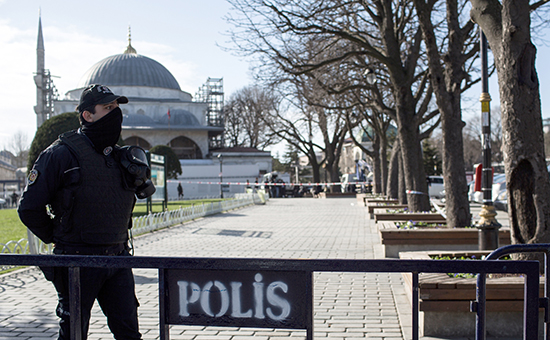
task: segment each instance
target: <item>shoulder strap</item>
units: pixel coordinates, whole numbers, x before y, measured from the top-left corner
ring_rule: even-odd
[[[77,158],[81,159],[87,155],[91,152],[95,152],[85,139],[85,138],[77,133],[77,129],[64,133],[59,136],[60,143],[67,145],[72,152],[77,156]]]

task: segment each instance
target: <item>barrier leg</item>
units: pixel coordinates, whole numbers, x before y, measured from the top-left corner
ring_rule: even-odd
[[[80,267],[69,267],[68,270],[69,292],[70,312],[70,333],[71,339],[78,340],[82,340],[82,326],[81,303],[81,296],[80,273]]]

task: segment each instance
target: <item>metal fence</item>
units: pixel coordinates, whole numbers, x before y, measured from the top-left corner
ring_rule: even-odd
[[[171,322],[169,304],[177,304],[174,309],[182,311],[182,301],[187,301],[180,289],[180,296],[170,296],[168,287],[176,285],[181,287],[180,282],[169,282],[170,271],[202,271],[206,277],[216,275],[223,278],[229,271],[237,276],[252,271],[257,277],[264,275],[269,276],[271,272],[299,272],[311,278],[313,272],[346,272],[413,273],[412,302],[412,317],[413,339],[419,339],[419,296],[418,273],[479,273],[483,276],[488,273],[509,273],[525,275],[524,285],[525,289],[523,329],[524,339],[537,339],[538,328],[539,292],[539,263],[535,261],[507,261],[489,260],[483,261],[461,260],[397,260],[391,259],[369,260],[352,260],[336,259],[314,260],[208,258],[83,256],[26,255],[0,254],[0,265],[26,265],[68,267],[71,299],[70,314],[76,317],[71,318],[71,339],[80,339],[80,267],[116,268],[157,268],[159,272],[159,296],[160,340],[169,340],[169,324],[191,324],[216,325],[216,317],[231,317],[231,315],[193,315],[181,313],[176,317],[177,323]],[[311,289],[306,290],[312,294],[298,307],[305,315],[306,340],[313,340],[313,280],[310,278]],[[479,326],[485,312],[485,296],[478,293],[476,302],[477,324],[476,329],[483,328]],[[200,303],[208,299],[212,291],[212,280],[201,290],[198,286],[192,290],[201,295]],[[265,320],[253,327],[284,328],[288,320],[280,319],[273,324],[264,325]],[[227,289],[223,291],[221,282],[215,280],[214,284],[221,294],[229,294]],[[272,292],[272,297],[282,300],[286,291],[281,287],[278,296]],[[238,291],[239,295],[257,294],[257,285],[250,291],[242,292]],[[484,340],[486,335],[482,332],[478,332],[475,339]],[[476,290],[485,290],[485,282],[481,280]],[[289,311],[294,308],[293,301],[287,301]],[[243,319],[235,318],[235,325],[241,324]],[[227,303],[233,303],[233,297],[225,299]],[[226,304],[225,311],[232,310]],[[242,307],[238,301],[237,311]],[[295,289],[290,284],[288,291]],[[278,282],[280,288],[285,282]],[[545,245],[548,250],[550,245]]]
[[[250,205],[265,203],[265,196],[258,193],[248,193],[246,194],[236,194],[234,199],[219,201],[220,202],[205,203],[163,212],[155,213],[133,218],[132,223],[133,223],[132,234],[137,235],[143,234],[196,219],[202,217],[212,215]],[[10,241],[5,244],[0,243],[0,253],[5,254],[51,254],[53,249],[51,244],[45,244],[29,231],[26,239],[17,240]],[[0,266],[0,270],[6,270],[7,266]]]

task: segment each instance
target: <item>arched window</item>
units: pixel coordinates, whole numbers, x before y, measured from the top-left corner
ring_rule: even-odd
[[[202,154],[200,149],[196,143],[190,139],[186,137],[181,136],[174,139],[168,144],[173,150],[179,159],[203,159]]]
[[[140,137],[134,136],[133,136],[124,140],[125,145],[136,145],[141,147],[146,150],[149,150],[151,147],[150,143],[148,142],[144,139]]]

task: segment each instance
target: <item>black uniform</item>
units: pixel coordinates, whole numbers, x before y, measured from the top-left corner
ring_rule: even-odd
[[[18,210],[20,218],[27,227],[44,242],[55,244],[54,254],[107,255],[128,256],[128,230],[131,226],[131,214],[135,201],[135,191],[124,185],[124,171],[116,159],[116,148],[112,153],[105,155],[96,151],[87,137],[81,133],[73,131],[64,135],[41,153],[29,175],[29,180],[22,197]],[[91,309],[96,298],[107,318],[108,325],[116,339],[142,339],[138,329],[137,310],[138,304],[135,294],[134,278],[130,268],[81,268],[82,329],[82,339],[86,339]],[[61,318],[59,339],[70,339],[68,292],[68,273],[66,268],[43,268],[44,273],[47,279],[52,281],[58,293],[59,303],[55,313]]]

